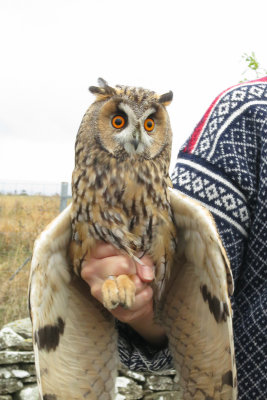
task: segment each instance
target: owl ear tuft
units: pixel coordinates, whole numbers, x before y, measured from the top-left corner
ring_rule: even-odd
[[[95,95],[96,95],[97,100],[102,100],[111,97],[116,94],[116,92],[114,88],[110,87],[107,83],[103,78],[99,78],[98,81],[99,87],[95,86],[91,86],[89,87],[89,91]]]
[[[97,80],[100,87],[109,87],[108,83],[107,82],[107,81],[100,77],[99,76],[98,80]]]
[[[164,94],[160,96],[158,102],[159,100],[159,103],[165,106],[168,106],[171,102],[173,98],[173,93],[174,92],[170,91],[169,92]]]

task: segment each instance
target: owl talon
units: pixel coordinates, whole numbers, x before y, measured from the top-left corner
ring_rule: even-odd
[[[113,302],[112,300],[111,304],[110,309],[114,309],[118,307],[119,303],[117,302]]]
[[[134,284],[133,282],[128,275],[121,275],[117,277],[117,284],[119,292],[120,304],[123,307],[127,309],[132,307],[134,303],[135,299],[135,293],[136,289]]]
[[[114,309],[119,305],[120,301],[119,297],[119,293],[116,281],[115,279],[108,279],[103,283],[102,287],[102,291],[103,303],[104,307],[110,310]]]
[[[108,279],[103,283],[102,287],[102,291],[103,303],[104,307],[110,310],[115,309],[119,305],[126,309],[131,308],[134,303],[135,299],[135,293],[136,289],[134,284],[130,277],[126,275],[121,275],[116,278],[114,277]]]

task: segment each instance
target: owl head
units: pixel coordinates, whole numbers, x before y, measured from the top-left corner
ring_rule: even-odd
[[[114,157],[119,158],[139,158],[152,159],[165,153],[170,157],[172,134],[168,114],[166,110],[166,106],[171,103],[173,95],[171,91],[163,95],[159,95],[154,92],[141,88],[121,86],[110,87],[104,79],[99,78],[98,82],[100,86],[92,86],[88,89],[97,97],[95,101],[90,107],[84,117],[78,134],[80,143],[82,139],[83,146],[89,146],[96,145]]]

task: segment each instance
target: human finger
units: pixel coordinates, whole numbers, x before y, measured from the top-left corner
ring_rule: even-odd
[[[151,282],[154,280],[155,276],[154,272],[155,266],[154,268],[153,262],[150,256],[146,255],[145,256],[141,258],[142,265],[141,263],[136,262],[136,265],[137,273],[140,278],[143,282]]]
[[[121,254],[121,252],[112,245],[108,243],[106,243],[102,241],[98,241],[92,250],[90,256],[88,255],[85,256],[85,259],[93,258],[100,259],[104,258]]]
[[[152,302],[153,295],[153,291],[150,286],[146,286],[144,290],[143,290],[138,294],[136,296],[134,305],[130,309],[126,309],[120,306],[113,310],[111,310],[112,315],[122,322],[126,323],[130,323],[135,320],[149,313],[153,312],[153,300]]]
[[[137,275],[132,275],[131,278],[134,284],[135,284],[136,290],[136,295],[138,294],[148,286],[148,283],[145,282],[141,280],[139,276],[136,274]]]
[[[136,274],[136,267],[134,261],[130,257],[122,255],[118,255],[99,259],[90,258],[83,261],[82,266],[81,275],[83,279],[87,281],[96,278],[100,279],[105,280],[110,276],[127,275],[132,275]]]

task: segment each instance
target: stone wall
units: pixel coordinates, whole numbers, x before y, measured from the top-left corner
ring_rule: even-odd
[[[32,336],[30,319],[26,318],[26,319],[21,320],[5,325],[0,332],[0,400],[38,400],[38,392],[36,384],[36,376],[34,362],[34,357],[32,345]]]
[[[0,400],[39,400],[34,363],[34,357],[32,345],[32,332],[30,319],[26,318],[6,325],[0,330]],[[180,400],[180,395],[178,385],[175,381],[175,370],[169,370],[159,373],[137,373],[121,368],[116,383],[116,400],[136,400],[140,399],[149,400],[168,400],[173,399]]]
[[[119,375],[116,382],[116,388],[117,394],[115,400],[136,400],[140,399],[149,400],[172,400],[170,399],[181,400],[181,395],[178,384],[175,381],[175,370],[170,370],[162,371],[159,373],[145,373],[135,372],[123,369],[119,369]]]

